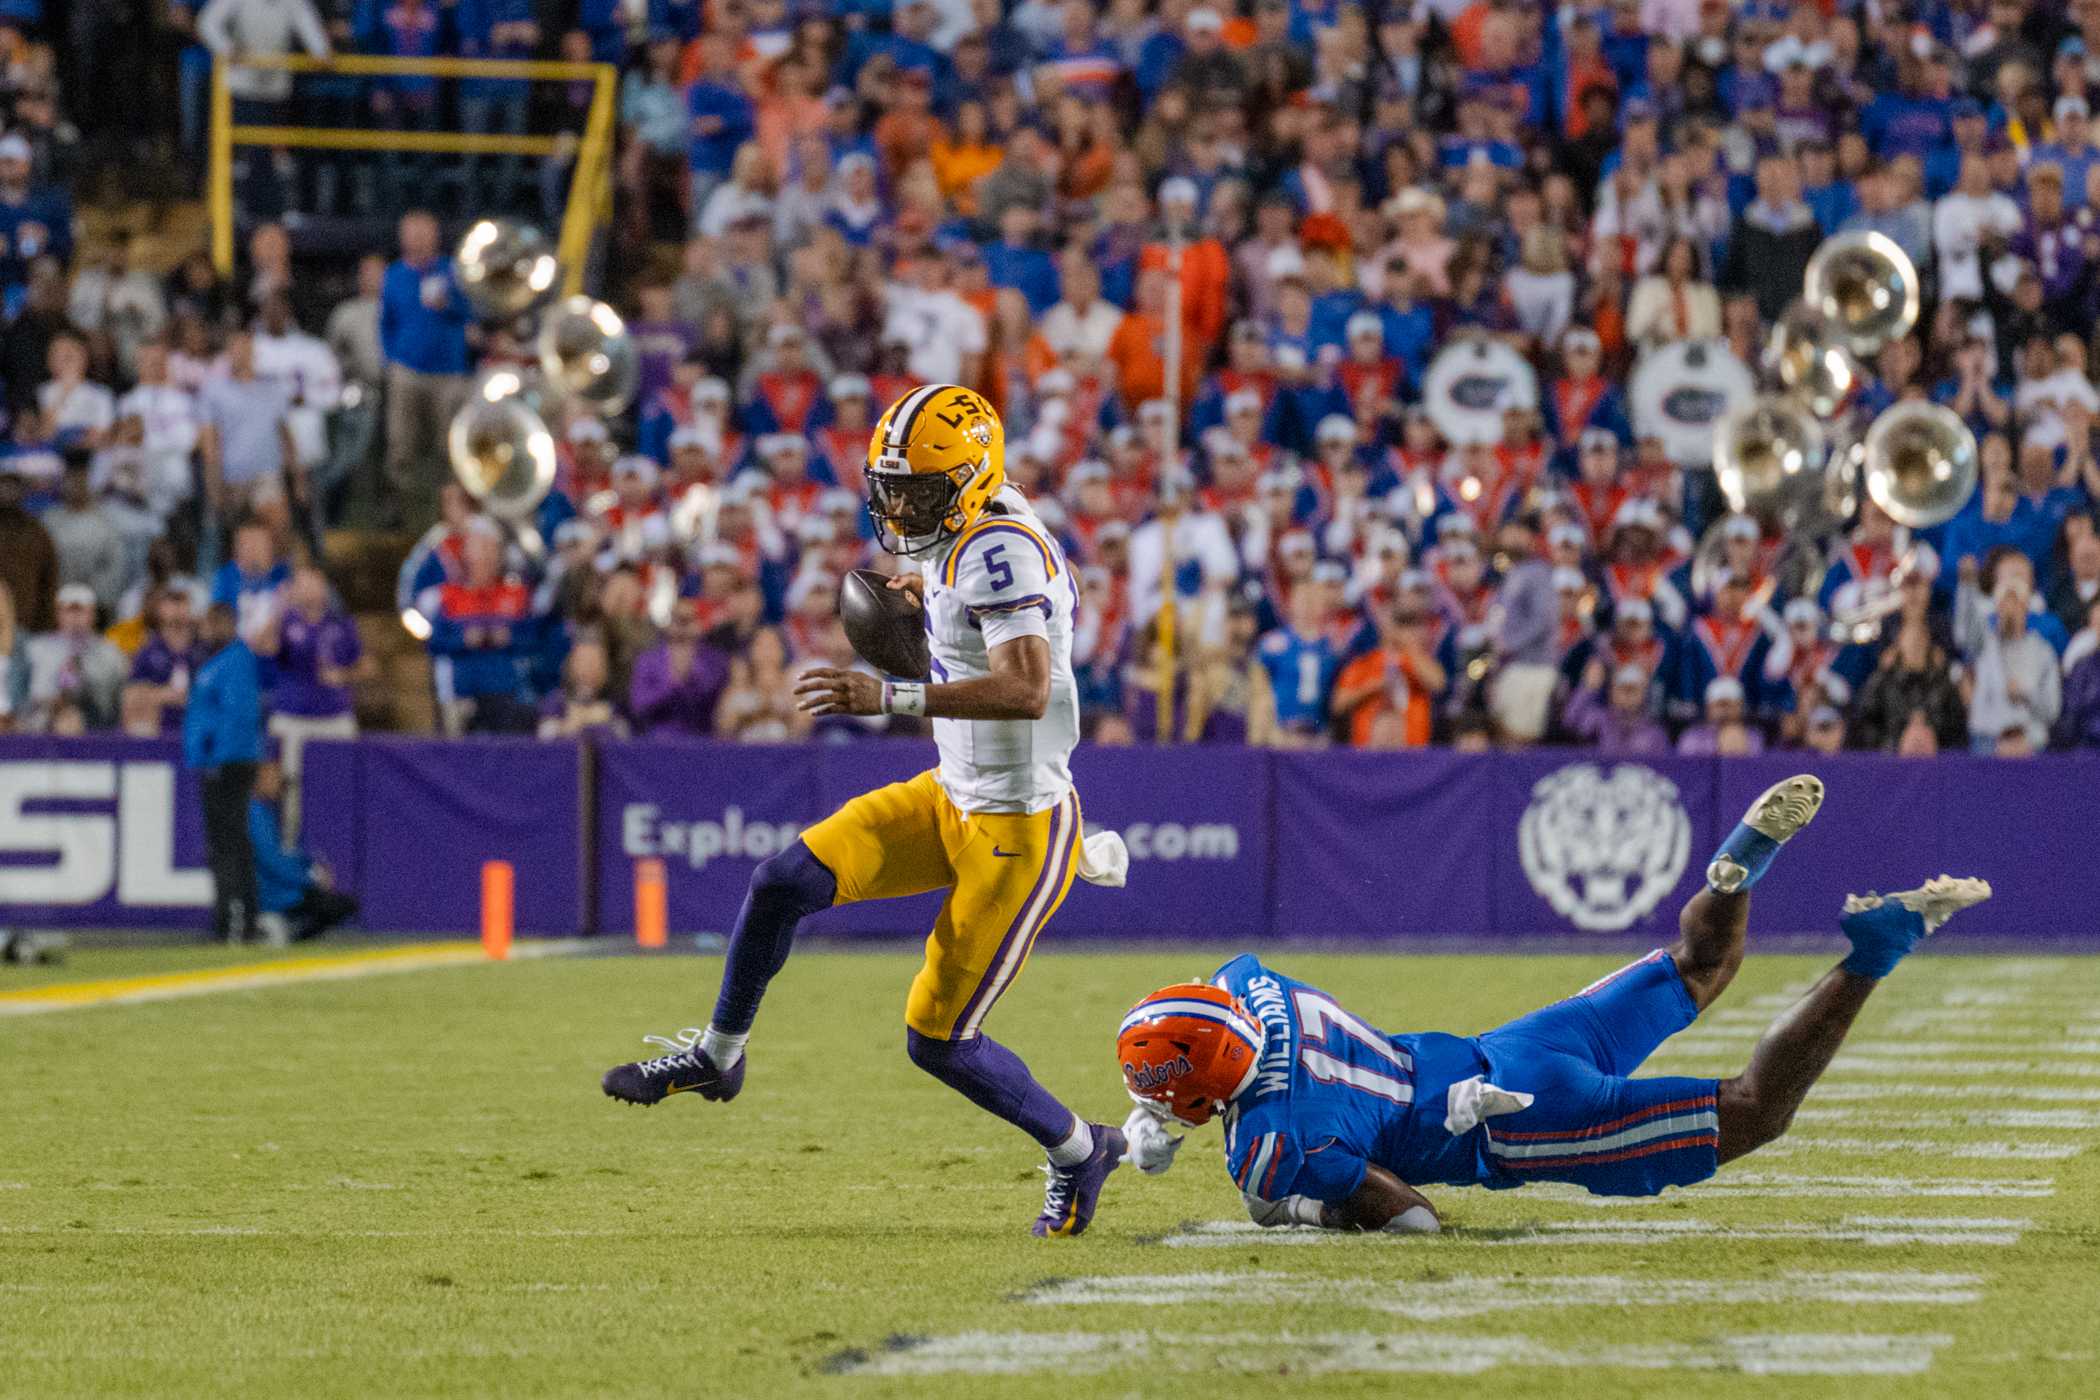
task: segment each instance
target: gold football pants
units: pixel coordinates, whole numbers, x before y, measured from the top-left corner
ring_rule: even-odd
[[[801,834],[802,841],[837,880],[836,904],[908,896],[944,887],[950,891],[925,945],[925,959],[910,988],[905,1021],[920,1034],[942,1040],[972,1038],[992,1006],[1019,975],[1036,937],[1067,894],[1079,861],[1082,822],[1076,791],[1038,814],[967,813],[955,807],[932,771],[865,793]]]

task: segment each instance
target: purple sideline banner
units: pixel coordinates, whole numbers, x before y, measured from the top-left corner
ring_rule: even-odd
[[[610,745],[598,751],[597,819],[600,928],[630,934],[633,926],[633,863],[649,856],[665,861],[671,925],[677,930],[723,932],[733,923],[754,865],[793,841],[799,831],[863,792],[910,778],[936,762],[932,745],[918,742],[872,742],[841,745],[741,746],[693,741]],[[1133,860],[1126,890],[1100,889],[1078,882],[1051,926],[1052,936],[1254,938],[1267,927],[1269,771],[1266,756],[1252,751],[1206,751],[1200,764],[1175,751],[1082,749],[1075,757],[1075,774],[1088,826],[1122,830]],[[929,931],[943,897],[938,893],[844,907],[815,916],[808,928],[827,935],[917,936]]]
[[[573,936],[585,930],[580,857],[585,836],[582,826],[582,747],[575,742],[485,738],[441,742],[389,737],[357,740],[360,762],[351,798],[361,830],[354,889],[365,905],[359,921],[369,929],[417,932],[478,929],[482,864],[494,858],[514,865],[516,930],[522,934]],[[309,778],[301,801],[309,813],[332,797]]]
[[[195,779],[181,768],[179,743],[159,739],[0,737],[0,925],[46,928],[208,927],[212,888],[204,857],[200,800]]]
[[[1487,830],[1486,800],[1496,757],[1429,750],[1401,754],[1283,753],[1273,756],[1275,865],[1269,932],[1281,938],[1369,938],[1491,928],[1493,849]]]
[[[1623,937],[1630,946],[1666,940],[1714,845],[1762,787],[1805,767],[1827,780],[1826,808],[1756,894],[1752,932],[1833,932],[1846,893],[1911,886],[1941,871],[1987,877],[1998,895],[1960,923],[1964,935],[2099,939],[2100,870],[2083,837],[2100,790],[2100,762],[2072,755],[2015,762],[1948,754],[1928,763],[1877,756],[1616,760],[1572,750],[1495,755],[1081,748],[1073,762],[1089,827],[1121,830],[1133,854],[1128,888],[1111,892],[1076,883],[1051,937],[1192,940]],[[755,864],[851,797],[930,766],[931,744],[896,741],[773,747],[671,741],[605,745],[589,755],[572,742],[368,738],[310,744],[304,788],[305,842],[365,904],[364,927],[413,933],[476,928],[482,861],[507,858],[517,870],[517,927],[527,934],[631,933],[634,860],[665,860],[672,927],[682,932],[727,930]],[[0,926],[205,928],[210,900],[196,787],[172,742],[0,736]],[[939,907],[939,892],[819,914],[812,930],[850,936],[923,936]]]

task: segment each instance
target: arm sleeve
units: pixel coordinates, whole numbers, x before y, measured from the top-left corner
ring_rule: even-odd
[[[970,622],[981,630],[988,650],[1021,636],[1047,637],[1054,589],[1068,587],[1055,547],[1032,526],[999,521],[973,535],[956,548],[950,585],[964,604]]]

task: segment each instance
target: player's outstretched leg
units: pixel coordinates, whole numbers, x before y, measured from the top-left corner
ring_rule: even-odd
[[[1680,915],[1680,940],[1669,951],[1696,1006],[1703,1012],[1731,982],[1743,959],[1750,889],[1764,874],[1782,845],[1814,819],[1824,797],[1823,784],[1815,776],[1803,774],[1777,782],[1758,797],[1707,865],[1707,886],[1689,901]]]
[[[676,1039],[652,1036],[644,1038],[667,1048],[666,1055],[614,1067],[602,1077],[604,1093],[633,1104],[653,1105],[671,1094],[694,1091],[709,1100],[732,1100],[742,1088],[745,1070],[744,1048],[766,986],[787,960],[797,925],[802,918],[832,905],[837,880],[801,840],[758,865],[731,935],[717,1004],[706,1032],[691,1028]]]
[[[1983,880],[1939,876],[1918,889],[1887,895],[1849,896],[1840,923],[1853,946],[1851,954],[1828,973],[1800,1001],[1775,1021],[1755,1048],[1743,1074],[1720,1082],[1718,1093],[1719,1161],[1726,1163],[1782,1136],[1813,1084],[1826,1069],[1873,989],[1918,942],[1936,932],[1953,914],[1989,898],[1991,888]]]
[[[1119,1128],[1083,1121],[1036,1081],[1018,1054],[982,1033],[961,1040],[944,1040],[907,1028],[907,1051],[913,1063],[995,1116],[1020,1128],[1043,1146],[1048,1156],[1045,1209],[1030,1228],[1036,1236],[1083,1234],[1094,1214],[1103,1185],[1126,1154],[1127,1144]]]

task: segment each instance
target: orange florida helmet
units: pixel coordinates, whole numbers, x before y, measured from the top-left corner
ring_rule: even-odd
[[[1236,996],[1211,984],[1191,983],[1166,986],[1141,999],[1125,1016],[1118,1032],[1117,1051],[1127,1089],[1138,1102],[1188,1127],[1200,1126],[1247,1088],[1254,1078],[1265,1038],[1261,1025]]]

